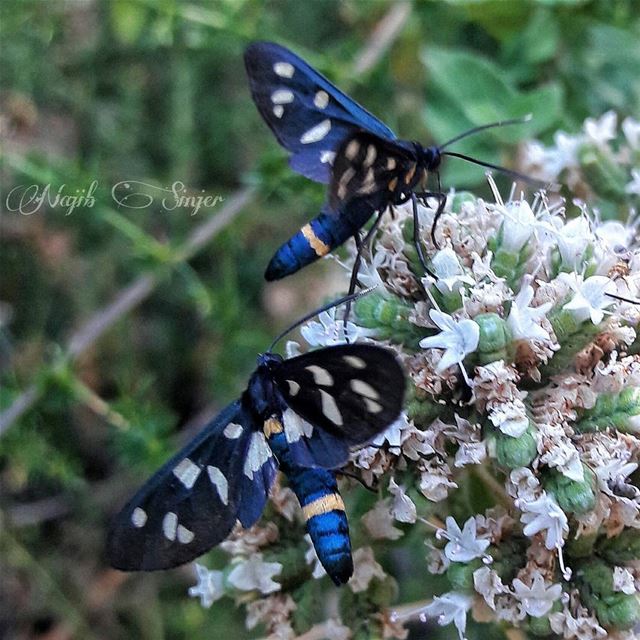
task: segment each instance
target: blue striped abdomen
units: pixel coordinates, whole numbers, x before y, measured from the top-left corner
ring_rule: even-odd
[[[374,212],[370,207],[358,206],[353,205],[340,214],[322,213],[305,225],[293,236],[279,248],[271,260],[265,273],[266,280],[270,281],[277,280],[294,273],[314,261],[330,252],[342,244],[351,237],[364,225]]]
[[[326,469],[302,467],[293,463],[285,437],[283,432],[269,434],[269,444],[301,505],[305,519],[307,532],[310,536],[321,564],[336,585],[346,584],[353,572],[353,565],[348,525],[343,502],[339,493],[334,473]]]

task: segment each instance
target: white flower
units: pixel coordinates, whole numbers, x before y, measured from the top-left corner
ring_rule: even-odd
[[[620,253],[626,250],[631,246],[636,230],[633,225],[626,226],[618,221],[607,221],[598,225],[595,231],[596,236],[613,252]]]
[[[599,118],[587,118],[584,123],[584,130],[588,138],[598,146],[604,146],[608,142],[616,137],[617,119],[617,114],[613,111],[608,111]]]
[[[345,343],[344,322],[344,309],[335,307],[327,311],[322,312],[318,317],[319,322],[316,321],[310,322],[301,328],[301,334],[310,346],[331,346]],[[358,326],[352,322],[347,322],[346,328],[349,338],[352,342],[356,342],[360,339],[375,334],[375,330],[366,329]],[[340,313],[340,319],[336,321],[336,313]]]
[[[563,533],[569,531],[567,517],[557,503],[554,498],[545,492],[539,498],[531,502],[527,502],[523,500],[518,500],[518,506],[522,511],[520,519],[522,523],[526,525],[523,530],[523,534],[530,537],[546,529],[545,545],[547,549],[561,548],[564,544]]]
[[[640,196],[640,170],[636,169],[631,169],[632,181],[627,184],[625,188],[626,193],[632,194]]]
[[[633,574],[627,568],[616,566],[613,572],[613,590],[615,591],[624,593],[629,595],[636,593],[635,582]]]
[[[476,592],[480,594],[491,609],[496,610],[495,599],[498,595],[509,592],[496,571],[487,567],[482,567],[473,572],[474,587]]]
[[[637,121],[630,117],[628,117],[621,123],[622,130],[631,148],[635,150],[640,148],[640,121]]]
[[[449,247],[448,247],[437,252],[431,259],[432,270],[437,277],[435,284],[436,288],[444,295],[457,292],[466,284],[474,285],[476,281],[470,276],[465,274],[464,270],[459,261],[456,253]]]
[[[445,626],[453,622],[457,629],[460,640],[464,640],[464,634],[466,627],[466,622],[467,612],[471,607],[473,603],[473,597],[464,593],[450,592],[440,596],[435,596],[432,603],[423,609],[425,615],[433,617],[437,617],[438,625]]]
[[[267,594],[280,590],[281,585],[273,580],[273,576],[279,575],[282,571],[282,564],[275,562],[264,562],[260,553],[255,553],[248,559],[235,564],[228,576],[228,583],[238,589],[244,591],[249,591],[258,590],[263,594]]]
[[[404,487],[397,484],[392,477],[389,483],[389,491],[394,497],[391,504],[391,514],[397,521],[407,523],[414,523],[417,518],[416,507],[412,500],[406,495]]]
[[[638,463],[627,462],[623,460],[613,459],[609,463],[597,465],[594,469],[600,490],[608,495],[613,496],[614,494],[611,488],[610,484],[616,485],[626,482],[627,477],[631,475],[638,467]]]
[[[514,339],[519,340],[533,340],[546,341],[550,339],[549,333],[539,325],[539,321],[546,316],[546,314],[552,306],[551,302],[545,303],[537,307],[529,307],[534,295],[534,290],[530,283],[531,278],[527,278],[513,302],[509,315],[506,322]]]
[[[188,593],[190,597],[199,598],[202,606],[208,608],[216,601],[223,597],[224,593],[223,578],[223,571],[209,570],[204,566],[195,562],[197,584],[189,589]]]
[[[389,499],[376,502],[373,509],[364,514],[361,519],[370,536],[374,539],[381,539],[396,540],[404,535],[404,532],[394,526],[394,519],[390,509]]]
[[[603,310],[615,303],[614,299],[607,295],[607,293],[615,293],[617,289],[614,282],[610,278],[603,276],[593,276],[586,279],[574,273],[561,273],[558,278],[568,284],[575,292],[574,298],[562,308],[572,312],[577,322],[584,322],[589,319],[595,326],[601,323],[604,317]]]
[[[503,214],[504,220],[501,227],[502,237],[502,247],[511,253],[519,253],[531,237],[534,232],[537,222],[534,214],[530,206],[525,200],[509,202],[505,205]]]
[[[419,344],[423,348],[440,348],[445,350],[437,366],[437,372],[440,373],[455,364],[462,364],[466,355],[475,351],[478,345],[480,332],[479,327],[474,321],[467,319],[456,321],[453,317],[438,310],[432,309],[429,316],[441,330],[440,334],[422,339]]]
[[[358,279],[364,289],[375,288],[376,292],[388,298],[389,293],[378,271],[385,258],[384,252],[376,252],[371,262],[367,262],[363,257],[361,260],[358,272]]]
[[[568,221],[556,232],[558,246],[563,266],[573,270],[580,270],[582,263],[582,259],[588,246],[593,240],[593,235],[590,223],[584,214]]]
[[[450,561],[466,563],[475,558],[483,557],[487,548],[490,544],[490,540],[477,537],[476,522],[473,517],[469,518],[465,523],[462,531],[453,517],[450,516],[446,518],[446,534],[443,530],[439,530],[437,537],[444,537],[449,540],[444,550],[445,555]]]
[[[512,401],[500,403],[492,407],[489,413],[489,418],[493,425],[506,435],[516,438],[524,434],[529,426],[529,420],[524,403],[519,398]]]
[[[547,586],[542,575],[538,570],[532,573],[533,577],[531,586],[527,586],[524,582],[517,578],[513,580],[514,594],[520,603],[523,612],[533,617],[541,617],[550,611],[554,604],[560,597],[562,593],[562,586],[559,584],[554,584]]]

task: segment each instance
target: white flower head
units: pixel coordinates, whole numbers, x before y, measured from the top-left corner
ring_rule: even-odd
[[[189,588],[188,593],[190,597],[200,598],[201,605],[205,608],[210,608],[213,603],[222,598],[225,593],[223,582],[223,571],[210,570],[203,565],[195,562],[197,584]]]
[[[600,324],[604,317],[604,309],[614,304],[615,300],[606,294],[616,292],[616,285],[610,278],[603,276],[592,276],[586,279],[574,273],[561,273],[558,277],[572,288],[575,294],[571,300],[564,305],[564,309],[572,312],[577,322],[584,322],[590,319],[594,325]]]
[[[597,465],[594,469],[600,490],[608,495],[613,496],[614,494],[611,488],[611,484],[616,485],[622,483],[626,483],[627,478],[638,468],[638,463],[632,462],[627,462],[623,460],[614,459],[607,463]]]
[[[417,517],[416,507],[412,500],[406,495],[404,487],[397,484],[392,477],[389,483],[389,491],[393,497],[391,504],[391,514],[398,522],[413,523],[416,521]]]
[[[502,246],[508,251],[512,253],[519,253],[533,235],[536,225],[536,217],[527,201],[521,200],[508,202],[504,207],[504,220],[501,227],[502,235]]]
[[[465,640],[464,633],[466,629],[466,622],[467,614],[473,603],[473,597],[464,593],[454,592],[450,592],[439,596],[435,596],[432,603],[427,606],[423,609],[424,615],[432,617],[437,617],[438,625],[445,626],[453,622],[457,629],[460,640]]]
[[[461,364],[466,356],[477,349],[479,341],[480,330],[478,324],[469,319],[456,320],[451,316],[438,310],[432,309],[429,316],[441,330],[439,334],[422,339],[419,344],[423,348],[438,348],[446,350],[436,367],[439,374],[455,364]]]
[[[467,520],[461,530],[453,517],[450,516],[446,518],[446,533],[442,530],[439,531],[441,537],[446,537],[449,541],[445,547],[444,552],[449,561],[466,563],[476,558],[483,557],[487,548],[490,544],[490,540],[483,538],[478,538],[475,518],[471,517]]]
[[[513,302],[509,315],[506,321],[512,335],[515,340],[525,340],[530,341],[534,340],[543,341],[547,341],[551,338],[549,334],[538,322],[544,318],[552,306],[551,302],[545,303],[537,307],[529,307],[534,295],[534,290],[530,283],[531,279],[527,278]]]
[[[635,150],[640,149],[640,122],[630,117],[628,117],[623,120],[621,127],[630,147]]]
[[[516,438],[524,434],[529,426],[529,420],[524,403],[519,398],[512,401],[500,403],[492,407],[488,416],[493,425],[506,435]]]
[[[446,247],[435,254],[431,260],[432,269],[437,278],[435,285],[439,292],[445,295],[460,291],[464,284],[475,285],[474,279],[465,272],[458,259],[457,255],[453,249]]]
[[[319,314],[318,321],[312,321],[302,327],[300,331],[304,338],[310,346],[332,346],[345,343],[344,322],[344,309],[335,307]],[[360,339],[375,334],[375,330],[371,330],[360,327],[351,322],[347,322],[346,329],[348,336],[352,342],[356,342]],[[337,312],[341,314],[340,319],[336,319]]]
[[[588,138],[598,146],[604,146],[616,137],[617,121],[617,114],[613,111],[608,111],[599,118],[587,118],[584,123],[584,130]]]
[[[279,575],[282,571],[282,564],[275,562],[264,562],[260,553],[256,553],[251,555],[248,559],[241,561],[234,566],[228,576],[228,580],[229,584],[242,591],[252,591],[256,590],[263,594],[271,593],[281,589],[281,585],[273,580],[273,576]]]
[[[564,545],[563,534],[569,532],[567,517],[553,497],[543,491],[541,496],[535,500],[529,502],[522,500],[518,500],[518,505],[522,512],[520,520],[525,526],[522,533],[530,537],[542,531],[546,531],[545,545],[548,550],[559,549]]]
[[[531,586],[526,585],[524,582],[517,578],[513,580],[514,594],[518,601],[523,612],[533,617],[540,617],[545,615],[552,609],[553,605],[560,597],[562,593],[562,586],[559,584],[552,584],[547,586],[542,575],[539,571],[534,571]]]

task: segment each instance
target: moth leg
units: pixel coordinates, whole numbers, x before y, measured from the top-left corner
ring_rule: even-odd
[[[379,224],[384,211],[380,211],[372,226],[362,239],[358,230],[354,235],[354,241],[356,242],[357,252],[353,268],[351,274],[349,289],[347,295],[351,295],[355,292],[355,288],[358,283],[357,278],[362,257],[362,253],[368,245]],[[343,322],[343,326],[345,341],[349,343],[349,337],[347,331],[347,324],[350,314],[352,301],[348,301],[345,306],[345,312]]]
[[[437,279],[437,277],[428,266],[424,256],[420,239],[420,227],[418,215],[417,200],[416,193],[411,195],[412,202],[413,220],[414,224],[413,233],[413,240],[420,262],[426,273]],[[444,196],[446,202],[446,196],[443,194],[440,195]],[[428,194],[432,196],[437,194]]]
[[[342,470],[336,470],[335,473],[341,476],[350,478],[356,481],[362,485],[367,490],[377,494],[378,492],[377,482],[372,486],[366,484],[364,480],[360,477],[354,473]]]

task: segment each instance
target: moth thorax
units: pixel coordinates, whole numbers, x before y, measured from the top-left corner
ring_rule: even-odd
[[[427,171],[435,171],[439,168],[442,158],[440,149],[436,146],[426,147],[414,142],[419,164]]]

